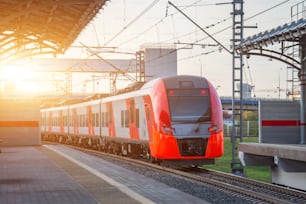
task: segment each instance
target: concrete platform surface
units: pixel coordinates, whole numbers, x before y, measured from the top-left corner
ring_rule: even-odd
[[[84,203],[88,204],[95,203],[152,203],[208,203],[205,201],[197,198],[149,178],[131,171],[115,165],[97,157],[93,156],[65,147],[57,145],[43,145],[45,146],[11,147],[2,147],[0,157],[0,203],[16,204],[57,203]]]

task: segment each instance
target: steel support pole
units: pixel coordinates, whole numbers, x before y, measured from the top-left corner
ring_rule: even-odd
[[[306,130],[305,132],[306,123],[305,119],[306,119],[306,95],[306,35],[303,35],[300,39],[300,43],[301,63],[301,69],[298,74],[300,82],[300,93],[300,110],[301,112],[300,119],[301,127],[300,125],[301,131],[300,140],[300,144],[305,144],[306,138],[306,134],[305,136]]]

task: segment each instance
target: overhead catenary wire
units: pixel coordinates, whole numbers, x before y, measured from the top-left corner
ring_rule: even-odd
[[[210,38],[218,44],[225,50],[229,53],[232,54],[230,50],[229,50],[221,43],[219,41],[206,31],[200,26],[195,22],[187,15],[183,12],[171,2],[169,0],[168,3],[176,9],[189,20],[202,31],[207,35],[210,37],[208,38]]]
[[[243,21],[247,21],[256,17],[265,13],[282,5],[292,0],[286,0],[284,1],[283,1],[264,10],[254,14],[254,15],[251,16],[244,19],[246,20]],[[232,25],[225,27],[224,28],[213,33],[210,35],[214,36],[223,32],[227,30],[232,28]],[[198,43],[209,38],[209,36],[206,36],[202,38],[194,41],[191,43]],[[190,57],[192,57],[191,55]]]
[[[163,23],[166,17],[172,16],[179,13],[180,12],[175,12],[171,14],[167,14],[168,12],[169,11],[165,11],[168,16],[166,16],[162,18],[154,24],[149,27],[142,32],[140,32],[137,36],[130,38],[123,42],[119,42],[120,46],[128,42],[130,42],[138,38],[155,27],[156,31],[158,34],[158,39],[160,39],[159,32],[157,25]],[[252,19],[267,12],[280,6],[290,1],[291,0],[285,0],[275,5],[257,13],[249,17],[245,18],[245,21]],[[140,15],[139,15],[131,21],[128,25],[122,28],[120,32],[113,37],[111,41],[110,39],[106,44],[109,43],[115,39],[120,34],[132,24],[138,20]],[[220,24],[232,18],[230,17],[229,17],[222,20],[212,24],[203,27],[205,28],[205,29],[213,27]],[[227,30],[232,28],[232,26],[228,26],[211,34],[213,36],[214,36]],[[179,39],[179,38],[193,34],[196,31],[193,31],[186,34],[178,36],[179,35],[175,35],[175,39]],[[184,7],[184,9],[194,6],[197,6],[197,3],[201,1],[199,0],[195,2]],[[208,38],[206,35],[204,38],[198,39],[192,42],[193,43],[198,43]],[[147,7],[141,14],[146,12],[148,8],[150,8],[152,4],[158,1],[155,1]],[[170,41],[174,42],[174,38],[170,39],[164,41]],[[208,5],[210,4],[205,4]],[[179,6],[182,7],[184,6]]]
[[[121,34],[122,34],[124,30],[125,30],[139,19],[148,11],[156,5],[159,1],[160,0],[155,0],[147,7],[139,14],[130,22],[125,26],[116,34],[109,40],[108,41],[104,43],[104,46],[108,45],[111,42]]]
[[[143,31],[141,32],[137,35],[133,37],[119,43],[121,45],[128,43],[130,43],[132,41],[137,39],[143,35],[148,32],[152,29],[158,26],[159,24],[163,23],[165,19],[171,16],[171,17],[174,16],[174,15],[180,13],[177,11],[175,12],[170,14],[168,13],[168,9],[169,5],[167,3],[166,14],[166,15],[159,20],[148,27]],[[187,8],[191,7],[201,1],[202,0],[199,0],[189,5],[184,7],[183,9],[187,9]],[[195,32],[195,31],[188,33],[187,35],[189,35]],[[181,36],[176,36],[177,38]],[[187,34],[183,34],[185,35]]]

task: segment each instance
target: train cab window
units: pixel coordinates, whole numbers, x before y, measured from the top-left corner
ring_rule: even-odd
[[[209,89],[193,89],[173,89],[167,90],[171,120],[174,122],[203,122],[211,120],[210,106]]]

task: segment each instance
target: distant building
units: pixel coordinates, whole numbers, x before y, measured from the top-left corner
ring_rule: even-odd
[[[156,78],[168,76],[173,76],[177,75],[177,51],[174,44],[144,44],[141,48],[144,52],[145,72],[145,81],[148,81]]]
[[[254,86],[244,83],[242,85],[242,94],[243,98],[252,98],[252,90],[254,87]],[[237,84],[237,88],[240,89],[240,84]]]

